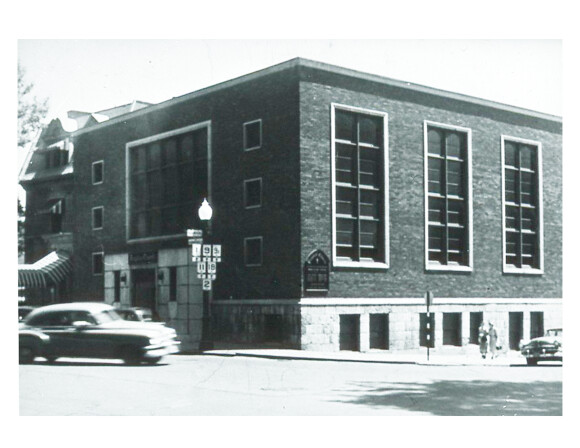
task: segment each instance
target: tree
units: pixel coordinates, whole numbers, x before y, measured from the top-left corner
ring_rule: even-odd
[[[17,143],[19,151],[24,150],[36,135],[42,126],[41,121],[48,112],[48,99],[38,99],[33,93],[34,84],[25,80],[25,70],[18,64],[18,141]],[[18,251],[19,257],[24,251],[24,224],[25,212],[19,193],[18,202]]]
[[[24,68],[18,65],[18,148],[24,148],[34,138],[37,132],[41,127],[41,121],[48,112],[48,99],[38,99],[33,93],[34,84],[25,79],[26,73]]]

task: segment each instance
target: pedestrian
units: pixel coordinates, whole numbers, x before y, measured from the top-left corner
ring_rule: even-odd
[[[491,354],[491,358],[494,359],[496,355],[498,336],[497,332],[492,322],[489,322],[488,337],[489,335],[489,349]]]
[[[479,328],[478,337],[478,341],[482,358],[485,359],[487,355],[488,345],[488,335],[486,327],[485,329],[485,324],[482,320],[482,322]]]

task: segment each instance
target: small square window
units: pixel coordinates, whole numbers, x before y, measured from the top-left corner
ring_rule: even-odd
[[[244,248],[245,266],[262,266],[262,237],[252,237],[244,239]]]
[[[98,230],[103,228],[104,211],[104,207],[100,206],[102,207],[96,207],[92,209],[92,226],[93,230]]]
[[[258,178],[244,181],[244,204],[246,208],[252,208],[261,206],[262,198],[262,179]]]
[[[256,149],[261,147],[262,139],[262,120],[256,120],[255,121],[244,123],[243,128],[244,150],[249,150]]]
[[[93,185],[100,184],[103,182],[104,176],[104,161],[97,161],[92,164],[92,181]]]
[[[103,275],[104,271],[104,255],[101,251],[97,253],[93,253],[92,256],[92,269],[93,275]]]

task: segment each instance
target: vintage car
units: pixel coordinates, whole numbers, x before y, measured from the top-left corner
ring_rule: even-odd
[[[521,353],[526,359],[528,365],[536,365],[540,361],[563,361],[562,342],[562,329],[549,329],[544,336],[540,337],[534,338],[527,342],[522,342],[520,349]]]
[[[45,306],[35,309],[19,325],[19,355],[20,363],[32,363],[37,356],[43,357],[52,362],[59,357],[107,358],[120,359],[131,365],[143,362],[153,364],[159,362],[163,356],[179,351],[179,343],[175,330],[158,323],[124,321],[118,314],[113,307],[102,303],[82,303],[78,302]]]

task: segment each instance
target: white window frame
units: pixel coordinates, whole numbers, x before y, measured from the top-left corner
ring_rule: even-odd
[[[244,205],[245,209],[251,209],[260,208],[262,205],[262,185],[263,187],[262,177],[258,177],[260,178],[255,178],[244,180],[243,189],[243,195]],[[251,206],[246,205],[247,203],[247,184],[251,182],[256,182],[254,181],[259,181],[260,189],[260,193],[259,204],[255,205],[249,205]]]
[[[356,268],[367,269],[388,269],[390,266],[389,202],[389,151],[388,128],[388,113],[381,111],[336,103],[331,103],[330,111],[331,129],[331,199],[332,221],[332,263],[334,267]],[[336,231],[336,174],[335,170],[336,144],[337,140],[335,137],[335,115],[337,109],[379,117],[383,118],[383,154],[384,158],[383,162],[384,190],[383,200],[384,218],[384,260],[379,262],[371,261],[356,261],[340,259],[336,253],[337,238]]]
[[[427,120],[424,120],[424,224],[424,251],[425,269],[429,271],[472,272],[474,263],[473,260],[473,202],[472,179],[472,131],[470,128]],[[466,229],[468,233],[468,265],[451,264],[443,265],[429,261],[429,211],[428,170],[428,132],[429,126],[436,128],[466,133],[467,138],[467,202],[468,224]]]
[[[105,252],[102,251],[98,252],[93,252],[91,256],[92,266],[92,275],[95,276],[104,276],[105,270],[105,266],[104,261],[105,263],[104,257],[104,253]],[[102,272],[100,273],[95,273],[95,256],[97,255],[101,255],[102,259]]]
[[[126,143],[125,148],[125,182],[126,200],[125,205],[126,227],[125,231],[127,243],[148,242],[170,240],[184,237],[182,234],[165,235],[152,237],[134,238],[130,238],[130,180],[130,151],[133,147],[151,143],[160,140],[197,130],[205,127],[207,128],[208,148],[207,162],[208,166],[208,202],[212,203],[212,144],[212,133],[211,120],[207,120],[202,122],[169,131]]]
[[[249,267],[258,267],[263,265],[263,237],[261,236],[256,236],[254,237],[248,237],[244,238],[244,266]],[[247,264],[247,243],[251,240],[259,240],[260,242],[260,260],[259,264],[254,263],[252,264]]]
[[[91,170],[92,185],[98,185],[103,184],[104,180],[105,173],[104,172],[105,168],[104,167],[104,160],[100,160],[92,163],[92,172]],[[95,179],[95,165],[97,165],[100,164],[101,166],[101,180],[96,182]]]
[[[104,206],[99,206],[91,208],[91,216],[92,230],[102,230],[104,227]],[[100,209],[101,211],[101,227],[96,227],[95,224],[95,211]]]
[[[542,156],[542,143],[538,141],[505,135],[501,134],[501,170],[502,214],[502,259],[503,273],[510,274],[517,274],[540,275],[544,274],[544,243],[543,206],[543,179]],[[506,204],[505,197],[505,141],[526,144],[537,148],[537,170],[538,192],[538,221],[537,236],[539,239],[538,245],[539,255],[539,268],[517,267],[506,263],[506,223],[505,208]]]
[[[249,151],[261,148],[262,146],[262,119],[257,119],[255,120],[254,120],[243,123],[243,145],[244,151]],[[258,146],[248,147],[247,146],[247,139],[246,128],[249,124],[250,125],[255,123],[259,123],[259,129],[260,141]]]

